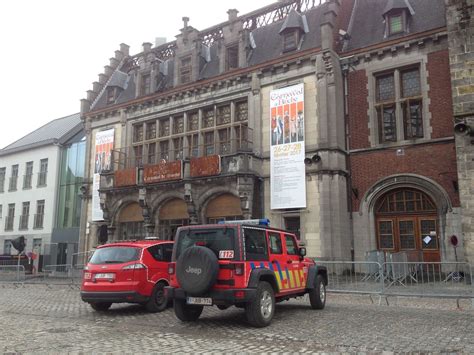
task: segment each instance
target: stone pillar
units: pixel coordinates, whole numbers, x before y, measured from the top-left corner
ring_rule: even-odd
[[[456,133],[456,148],[459,188],[462,216],[462,238],[458,238],[464,243],[465,260],[474,265],[474,84],[474,40],[474,22],[473,18],[474,6],[474,0],[445,0],[448,37],[448,44],[450,64],[453,101],[453,111],[455,123],[463,123],[470,127],[470,131]]]

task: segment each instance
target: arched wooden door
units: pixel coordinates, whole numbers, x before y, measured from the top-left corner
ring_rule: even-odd
[[[235,196],[231,194],[222,194],[211,200],[206,207],[206,212],[205,216],[207,221],[206,222],[211,224],[216,223],[220,221],[231,220],[235,220],[242,219],[243,215],[240,204],[240,198]]]
[[[178,227],[189,224],[189,215],[187,210],[187,206],[186,202],[180,199],[176,198],[169,201],[163,206],[160,209],[159,216],[158,235],[160,239],[167,240],[174,240],[175,233]]]
[[[437,208],[431,199],[424,193],[418,190],[412,189],[398,189],[385,194],[377,201],[375,210],[377,238],[378,249],[389,252],[410,251],[418,251],[424,262],[440,262],[438,225],[437,216]]]

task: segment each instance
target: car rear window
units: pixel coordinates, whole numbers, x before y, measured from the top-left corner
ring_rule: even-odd
[[[182,251],[192,246],[203,246],[212,250],[219,259],[219,251],[224,250],[234,250],[234,260],[237,256],[237,253],[235,249],[235,232],[233,228],[214,228],[212,229],[186,229],[181,231],[178,236],[175,260],[178,258]]]
[[[132,261],[138,260],[140,253],[141,248],[131,247],[125,247],[115,246],[113,247],[108,247],[97,249],[94,253],[89,262],[89,263],[94,264],[113,264],[124,263]]]

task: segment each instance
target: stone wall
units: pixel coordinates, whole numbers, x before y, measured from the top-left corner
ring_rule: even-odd
[[[448,36],[453,104],[453,110],[455,123],[463,122],[471,127],[471,132],[474,131],[474,30],[473,12],[474,8],[474,0],[445,0]],[[461,200],[463,238],[460,238],[464,244],[465,256],[470,263],[474,263],[474,137],[468,133],[457,135],[456,140],[459,185]]]

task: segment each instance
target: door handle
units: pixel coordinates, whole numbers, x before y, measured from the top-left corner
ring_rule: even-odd
[[[292,264],[294,262],[291,260],[287,260],[288,265],[289,264]]]

